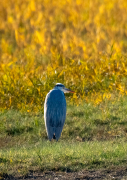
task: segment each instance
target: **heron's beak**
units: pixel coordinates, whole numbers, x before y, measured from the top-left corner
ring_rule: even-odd
[[[64,91],[66,93],[75,93],[75,92],[69,89],[65,88]]]

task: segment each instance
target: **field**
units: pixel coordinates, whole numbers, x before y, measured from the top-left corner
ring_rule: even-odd
[[[0,123],[1,130],[0,141],[0,162],[1,176],[5,177],[10,174],[17,177],[25,175],[31,172],[41,172],[44,176],[44,173],[52,171],[60,173],[61,172],[78,172],[84,170],[90,171],[94,169],[94,174],[98,170],[98,174],[102,172],[101,176],[109,179],[109,175],[111,170],[116,174],[110,177],[118,177],[122,178],[127,177],[126,167],[127,161],[126,157],[127,151],[127,140],[126,142],[127,134],[127,98],[125,97],[114,103],[111,101],[103,102],[99,107],[93,107],[92,105],[84,103],[82,106],[68,106],[66,122],[60,139],[58,142],[52,141],[53,142],[48,141],[44,124],[43,116],[42,112],[34,113],[30,113],[26,112],[22,113],[18,111],[14,110],[8,110],[0,113],[1,122]],[[47,178],[54,175],[51,173],[47,174]],[[103,173],[104,169],[108,171],[108,173]],[[70,179],[66,173],[66,179]],[[83,177],[83,173],[82,175],[77,177]],[[35,173],[35,178],[37,175]]]
[[[90,170],[100,171],[101,176],[103,176],[102,171],[116,169],[124,174],[119,173],[122,179],[126,175],[127,123],[127,19],[127,2],[123,0],[98,0],[94,1],[70,0],[61,1],[49,0],[5,0],[1,2],[0,11],[0,110],[0,178],[8,175],[17,176],[25,175],[30,172],[45,172],[49,171],[58,172],[76,172]],[[67,105],[68,103],[67,117],[61,138],[58,142],[48,142],[45,129],[43,115],[44,110],[43,106],[46,94],[52,89],[57,82],[63,83],[67,88],[71,88],[75,93],[66,95]],[[106,174],[104,177],[109,179]]]

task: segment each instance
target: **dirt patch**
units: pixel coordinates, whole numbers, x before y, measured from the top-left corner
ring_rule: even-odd
[[[127,179],[127,168],[116,168],[112,170],[93,170],[89,171],[83,170],[79,172],[55,172],[51,171],[47,172],[30,172],[28,175],[24,176],[14,177],[10,175],[4,174],[3,175],[1,178],[1,179],[8,180],[24,180],[22,179],[31,180],[35,179],[38,180],[71,180],[81,180],[79,179],[92,180],[106,179],[111,180],[111,179],[118,180]]]

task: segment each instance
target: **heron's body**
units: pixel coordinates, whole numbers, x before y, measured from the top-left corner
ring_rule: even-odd
[[[60,90],[53,89],[47,94],[44,106],[44,116],[46,129],[48,136],[49,140],[51,140],[55,134],[56,139],[58,140],[60,137],[64,124],[66,117],[66,102],[65,98],[64,93]]]
[[[49,140],[52,140],[50,139],[55,138],[57,140],[59,139],[63,128],[66,117],[66,102],[64,94],[64,92],[74,92],[69,89],[65,88],[65,86],[63,84],[59,83],[57,83],[53,90],[52,90],[47,94],[44,105],[44,115],[45,125],[47,133]]]

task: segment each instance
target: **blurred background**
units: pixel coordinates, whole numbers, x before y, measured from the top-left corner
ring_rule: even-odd
[[[79,104],[83,101],[90,102],[96,106],[105,99],[110,99],[115,92],[120,96],[127,93],[127,10],[127,2],[123,0],[98,0],[94,1],[90,0],[85,1],[79,0],[67,0],[63,1],[47,0],[6,0],[1,1],[0,12],[0,95],[0,109],[8,109],[12,108],[30,111],[32,110],[37,111],[42,108],[45,97],[48,91],[58,82],[62,83],[76,92],[73,96],[70,96],[69,102]]]

